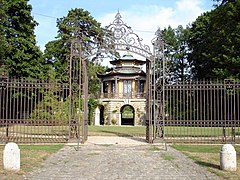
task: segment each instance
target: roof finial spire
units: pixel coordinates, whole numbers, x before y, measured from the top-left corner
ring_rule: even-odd
[[[122,18],[119,11],[119,7],[118,10],[118,11],[115,17],[117,20],[118,18],[118,20]]]

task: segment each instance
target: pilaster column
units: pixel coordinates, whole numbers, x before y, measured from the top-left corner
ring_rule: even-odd
[[[137,97],[140,97],[141,96],[140,91],[141,93],[140,88],[141,88],[140,85],[140,78],[138,78],[137,83]]]
[[[101,96],[99,97],[103,98],[104,97],[103,88],[103,81],[101,81]]]
[[[115,76],[115,97],[119,97],[118,88],[118,78],[119,77]]]

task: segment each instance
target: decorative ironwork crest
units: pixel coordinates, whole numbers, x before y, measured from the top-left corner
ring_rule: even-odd
[[[149,46],[142,43],[142,39],[135,33],[133,31],[130,26],[128,26],[122,21],[120,13],[118,12],[115,17],[115,19],[110,25],[106,27],[106,29],[113,33],[115,48],[117,50],[128,51],[128,50],[145,57],[149,59],[152,55],[151,51]]]
[[[115,15],[115,20],[110,25],[103,29],[99,34],[86,40],[83,38],[72,42],[70,62],[70,87],[71,95],[74,96],[78,95],[78,97],[82,98],[83,106],[82,112],[83,114],[81,119],[79,115],[79,126],[81,121],[82,126],[81,137],[83,143],[87,138],[87,125],[88,119],[87,114],[88,108],[87,104],[88,100],[88,86],[87,63],[90,58],[100,59],[106,57],[111,58],[116,57],[118,51],[128,51],[139,55],[147,59],[147,65],[146,67],[148,83],[147,88],[147,101],[146,138],[148,142],[152,142],[157,136],[163,137],[164,133],[163,129],[164,123],[164,91],[166,62],[164,58],[164,42],[160,30],[156,31],[156,36],[151,42],[153,46],[153,52],[148,45],[143,44],[142,39],[128,26],[123,21],[119,12]],[[70,103],[74,103],[73,99]]]

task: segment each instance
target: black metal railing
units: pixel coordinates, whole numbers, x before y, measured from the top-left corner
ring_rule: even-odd
[[[163,114],[164,118],[164,132],[167,142],[191,142],[218,143],[229,142],[240,143],[240,85],[238,80],[226,80],[224,81],[200,81],[170,84],[166,84],[164,88],[165,93],[164,94],[164,110]]]
[[[103,98],[119,99],[127,99],[125,98],[132,99],[145,99],[146,97],[146,93],[102,93],[100,97]]]
[[[25,143],[42,142],[66,142],[69,138],[71,129],[69,123],[72,115],[69,111],[69,85],[64,83],[56,82],[27,80],[23,79],[19,80],[10,80],[5,78],[0,80],[0,143],[9,142],[9,141]]]

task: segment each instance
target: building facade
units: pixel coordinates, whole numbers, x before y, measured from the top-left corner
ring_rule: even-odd
[[[146,62],[135,58],[130,54],[127,54],[120,58],[109,62],[114,66],[109,71],[104,74],[98,74],[98,76],[101,80],[101,96],[99,100],[102,105],[96,109],[95,114],[95,125],[141,125],[144,123],[146,100],[146,73],[142,70],[143,66]]]

